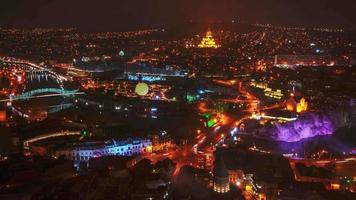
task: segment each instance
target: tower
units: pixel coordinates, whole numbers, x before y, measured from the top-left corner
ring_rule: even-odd
[[[215,160],[214,165],[213,173],[214,177],[213,186],[214,192],[221,193],[225,193],[229,192],[230,188],[229,181],[229,174],[225,164],[221,156],[220,156]]]

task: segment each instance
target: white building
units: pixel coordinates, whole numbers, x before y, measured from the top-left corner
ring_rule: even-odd
[[[147,139],[141,139],[139,140],[135,140],[115,141],[115,140],[103,142],[97,143],[99,142],[91,143],[83,143],[78,146],[63,148],[61,148],[55,151],[55,156],[57,157],[64,156],[66,159],[76,161],[89,161],[90,158],[95,157],[107,156],[111,155],[128,156],[138,155],[144,153],[148,153],[152,152],[152,144],[151,140]]]

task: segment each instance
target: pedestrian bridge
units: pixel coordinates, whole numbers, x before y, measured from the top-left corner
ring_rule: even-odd
[[[56,94],[52,96],[71,96],[78,94],[79,94],[78,90],[67,90],[59,88],[40,88],[42,89],[38,89],[26,92],[22,94],[16,95],[10,95],[10,101],[21,100],[26,100],[37,97],[36,96],[36,95],[41,94]],[[51,96],[52,95],[45,95],[47,96]],[[39,97],[41,97],[40,95]]]

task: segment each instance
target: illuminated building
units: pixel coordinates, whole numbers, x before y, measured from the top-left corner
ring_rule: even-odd
[[[286,110],[291,111],[296,111],[297,103],[293,97],[292,95],[285,103]]]
[[[286,109],[289,111],[291,111],[299,113],[306,112],[308,109],[309,104],[306,102],[305,98],[300,99],[299,103],[297,103],[294,99],[292,95],[286,102]]]
[[[272,88],[268,87],[268,83],[261,82],[257,82],[253,79],[252,78],[250,85],[251,86],[255,88],[256,88],[264,90],[264,95],[271,98],[278,99],[282,99],[283,95],[284,96],[281,89],[277,89],[275,90]]]
[[[139,140],[132,140],[116,141],[114,140],[102,142],[87,143],[83,142],[80,146],[73,146],[66,148],[61,148],[55,151],[55,157],[59,157],[63,155],[66,159],[76,161],[82,161],[87,162],[91,158],[106,156],[112,155],[125,156],[129,156],[138,155],[144,153],[148,153],[152,152],[152,144],[151,140],[147,139],[143,139]]]
[[[280,99],[284,96],[281,90],[279,89],[278,89],[274,91],[274,90],[270,88],[266,88],[264,91],[265,96],[270,97],[276,99]]]
[[[147,77],[148,81],[149,81],[150,77],[161,77],[161,79],[165,79],[168,77],[184,77],[188,76],[189,72],[189,70],[184,69],[176,68],[173,66],[168,65],[164,66],[154,66],[150,64],[147,64],[143,62],[132,62],[134,63],[130,63],[125,67],[124,72],[125,76],[129,78],[130,77],[132,78],[136,76],[140,78]]]
[[[213,188],[214,192],[221,193],[226,193],[230,191],[229,178],[229,173],[223,160],[222,157],[218,157],[214,164],[213,175],[214,173],[214,179]]]
[[[329,187],[330,190],[340,190],[341,186],[340,187],[340,183],[331,183]]]
[[[216,44],[216,43],[212,35],[212,32],[210,31],[209,30],[206,34],[206,35],[202,40],[200,44],[197,46],[200,48],[219,48],[220,46]]]
[[[133,81],[142,81],[153,82],[162,81],[166,81],[166,78],[161,76],[154,76],[146,75],[148,76],[144,75],[140,76],[131,74],[128,75],[128,80]]]
[[[303,97],[297,105],[297,113],[299,113],[304,112],[308,110],[308,104],[304,98]]]
[[[166,150],[173,145],[172,141],[170,137],[166,135],[166,132],[162,132],[161,134],[157,135],[153,135],[151,139],[152,143],[152,151],[154,152],[159,151]]]
[[[205,168],[207,169],[211,169],[213,166],[213,155],[210,153],[205,153]]]
[[[299,66],[332,66],[336,65],[336,61],[329,56],[319,55],[276,55],[275,57],[274,66],[278,67],[283,68],[293,69]]]
[[[213,168],[214,158],[212,153],[200,153],[196,155],[198,155],[197,162],[198,160],[198,165],[197,167],[201,169],[207,169],[211,170]]]
[[[236,186],[241,187],[243,184],[244,173],[243,171],[238,169],[233,169],[235,170],[229,170],[229,180],[231,184],[235,184]]]
[[[257,82],[253,79],[252,78],[250,85],[251,86],[255,88],[264,89],[268,88],[268,84],[266,83],[261,82]]]
[[[281,122],[289,122],[297,120],[296,116],[293,114],[287,111],[270,110],[269,112],[265,113],[266,112],[258,113],[253,112],[250,118],[253,119],[260,120],[264,119],[269,120],[277,120]]]
[[[125,65],[126,65],[123,58],[120,54],[123,55],[121,51],[118,56],[120,57],[101,56],[103,57],[83,57],[80,59],[74,59],[73,62],[73,67],[68,69],[69,73],[76,76],[88,76],[88,75],[96,78],[112,80],[123,76],[124,72]]]
[[[265,72],[267,70],[267,66],[265,62],[259,61],[256,63],[256,71],[261,71]]]

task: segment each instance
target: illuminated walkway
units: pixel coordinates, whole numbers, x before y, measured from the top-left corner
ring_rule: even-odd
[[[67,90],[55,88],[40,88],[42,89],[38,89],[26,92],[22,94],[14,96],[10,96],[10,101],[19,100],[26,100],[37,96],[34,96],[38,94],[51,93],[58,94],[60,96],[72,96],[78,93],[78,90]]]

